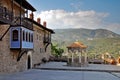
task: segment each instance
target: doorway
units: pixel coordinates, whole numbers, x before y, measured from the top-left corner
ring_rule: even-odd
[[[31,69],[31,58],[29,54],[28,56],[27,65],[27,69]]]
[[[32,67],[32,54],[31,56],[32,52],[33,51],[28,51],[27,54],[27,69],[31,69]]]

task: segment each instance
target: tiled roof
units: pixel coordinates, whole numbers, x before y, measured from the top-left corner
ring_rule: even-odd
[[[68,48],[86,48],[88,47],[83,44],[84,43],[79,42],[75,42],[73,43],[69,46],[66,47]]]

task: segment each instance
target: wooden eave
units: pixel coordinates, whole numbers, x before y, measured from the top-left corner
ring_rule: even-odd
[[[29,3],[25,0],[17,0],[13,0],[16,1],[20,6],[21,2],[22,1],[22,5],[21,6],[26,9],[33,11],[36,11],[36,9]]]

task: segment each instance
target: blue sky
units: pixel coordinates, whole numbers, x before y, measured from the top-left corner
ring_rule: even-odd
[[[29,0],[27,1],[31,3],[30,4],[34,6],[37,10],[35,13],[35,18],[40,17],[42,21],[47,21],[47,27],[52,29],[69,28],[81,28],[96,29],[101,28],[110,30],[120,34],[120,4],[120,0]]]

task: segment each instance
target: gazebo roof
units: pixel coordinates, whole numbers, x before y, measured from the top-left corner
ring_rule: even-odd
[[[67,46],[67,48],[87,48],[87,46],[86,46],[82,43],[77,41],[77,42],[72,43],[71,45]]]

